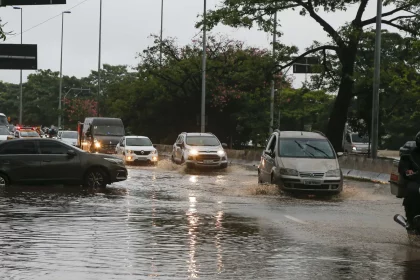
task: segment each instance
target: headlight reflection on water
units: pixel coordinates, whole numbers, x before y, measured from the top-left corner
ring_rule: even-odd
[[[190,206],[187,213],[186,213],[188,220],[188,228],[190,249],[189,256],[189,267],[188,271],[190,274],[190,278],[198,278],[198,271],[196,263],[196,252],[197,234],[196,232],[199,219],[197,212],[196,205],[196,197],[192,196],[189,197],[189,202]]]

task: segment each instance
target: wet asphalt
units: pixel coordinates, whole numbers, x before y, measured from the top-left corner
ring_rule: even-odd
[[[189,171],[182,167],[163,160],[158,167],[130,167],[128,181],[113,184],[103,191],[89,191],[74,187],[52,187],[20,186],[0,190],[0,279],[186,279],[190,278],[215,279],[420,279],[420,248],[409,243],[404,229],[392,220],[394,214],[402,212],[401,201],[390,194],[388,185],[346,180],[343,193],[332,198],[306,197],[293,197],[280,192],[275,186],[257,186],[256,171],[237,166],[229,167],[227,171],[207,172]]]

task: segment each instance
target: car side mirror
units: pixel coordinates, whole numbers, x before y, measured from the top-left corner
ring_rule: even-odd
[[[121,146],[119,147],[125,147],[125,144],[123,143],[119,145]]]
[[[345,154],[342,152],[338,152],[337,155],[339,157],[341,157]]]
[[[75,151],[73,150],[68,150],[67,153],[68,156],[71,157],[75,157],[77,155]]]
[[[228,146],[226,143],[222,143],[222,147],[225,148],[229,147]]]
[[[269,156],[272,157],[273,157],[273,155],[271,151],[269,151],[265,150],[264,153],[264,154]]]

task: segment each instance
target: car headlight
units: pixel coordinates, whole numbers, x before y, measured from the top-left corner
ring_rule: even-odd
[[[189,155],[195,156],[198,155],[198,151],[194,149],[190,150],[189,151]]]
[[[280,174],[285,175],[294,176],[298,176],[299,174],[297,170],[285,168],[280,168]]]
[[[222,157],[223,156],[226,154],[224,150],[219,150],[218,149],[217,154]]]
[[[130,150],[126,150],[127,155],[128,154],[131,154],[133,152]]]
[[[352,149],[354,151],[358,150],[357,149],[357,148],[353,146]]]
[[[330,170],[326,173],[326,177],[340,177],[341,175],[340,169],[335,169],[337,170]]]
[[[112,162],[118,164],[123,164],[123,160],[122,159],[112,158],[103,158],[106,160],[110,162]]]
[[[151,154],[156,154],[157,152],[157,150],[153,150],[152,152],[151,150]]]
[[[100,148],[101,146],[102,145],[98,142],[94,142],[96,143],[94,144],[96,148]]]

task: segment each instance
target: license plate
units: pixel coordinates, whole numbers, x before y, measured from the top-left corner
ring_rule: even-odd
[[[203,163],[205,164],[209,164],[213,163],[213,160],[204,160]]]
[[[304,181],[304,184],[307,185],[321,185],[321,181]]]

